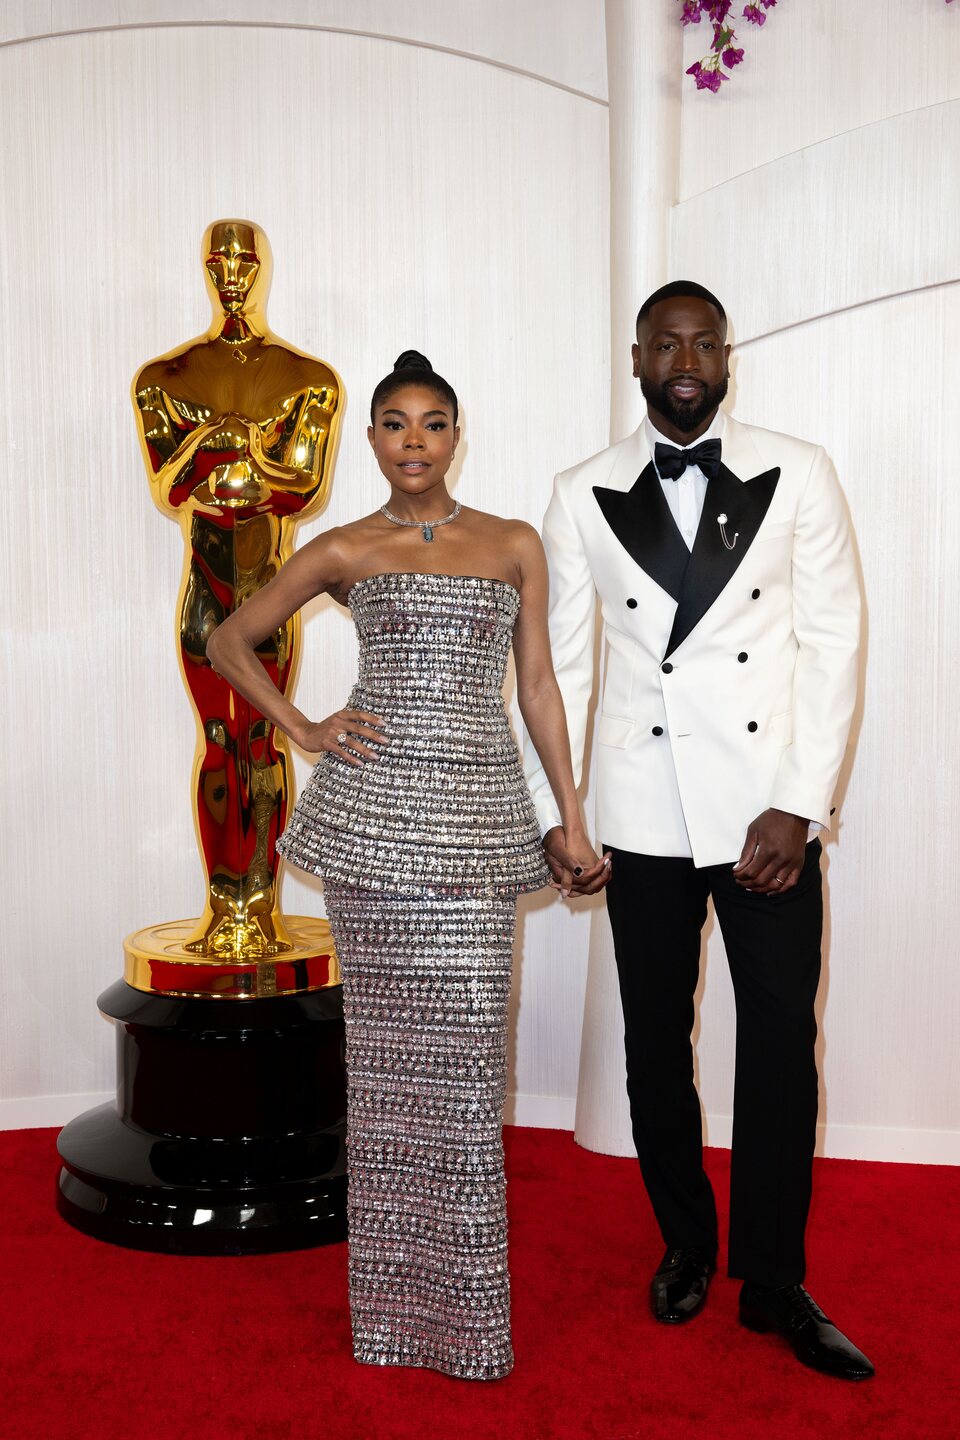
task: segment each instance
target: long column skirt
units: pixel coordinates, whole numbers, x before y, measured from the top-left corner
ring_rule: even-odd
[[[502,1128],[506,1062],[506,1028],[515,916],[515,895],[389,894],[329,883],[325,887],[328,914],[343,971],[347,1047],[350,1301],[354,1354],[363,1363],[427,1366],[463,1378],[497,1378],[512,1369]]]

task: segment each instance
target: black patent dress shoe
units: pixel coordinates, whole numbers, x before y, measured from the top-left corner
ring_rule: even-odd
[[[739,1317],[741,1325],[760,1333],[773,1332],[787,1341],[800,1361],[809,1367],[841,1379],[862,1380],[874,1375],[874,1365],[829,1319],[800,1284],[771,1290],[746,1282],[742,1287],[739,1305]]]
[[[706,1296],[710,1277],[715,1268],[714,1258],[700,1248],[668,1247],[661,1263],[652,1281],[650,1291],[653,1314],[658,1321],[669,1324],[679,1324],[691,1318],[701,1308]]]

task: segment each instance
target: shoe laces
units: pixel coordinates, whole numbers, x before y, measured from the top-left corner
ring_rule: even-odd
[[[797,1328],[811,1318],[820,1323],[831,1323],[826,1315],[801,1284],[787,1288],[784,1294],[791,1311],[792,1325]]]

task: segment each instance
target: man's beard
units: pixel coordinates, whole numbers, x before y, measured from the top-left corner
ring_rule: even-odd
[[[657,385],[645,376],[640,377],[641,391],[649,407],[664,417],[680,432],[686,434],[696,430],[719,405],[727,394],[729,377],[728,373],[714,386],[704,386],[699,396],[688,401],[677,400],[670,392],[666,383]]]

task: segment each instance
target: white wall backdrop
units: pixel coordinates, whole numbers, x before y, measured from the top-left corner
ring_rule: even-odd
[[[0,43],[92,31],[165,26],[242,26],[329,31],[382,38],[471,57],[528,74],[593,98],[604,98],[606,78],[601,0],[465,0],[259,0],[4,0],[0,20]],[[205,53],[212,59],[216,52],[209,47]]]
[[[458,495],[538,522],[554,471],[606,444],[609,410],[608,158],[603,6],[599,0],[410,0],[285,0],[266,9],[259,0],[14,0],[0,18],[0,310],[8,343],[0,350],[5,494],[2,691],[7,749],[0,790],[7,906],[0,1005],[0,1124],[59,1123],[113,1084],[111,1029],[95,1015],[95,996],[120,973],[122,935],[143,924],[196,912],[200,891],[187,783],[194,727],[176,668],[172,635],[181,539],[150,504],[126,391],[134,368],[207,324],[197,245],[215,214],[246,213],[266,226],[276,255],[272,327],[340,368],[350,396],[333,498],[320,527],[375,506],[381,491],[362,438],[368,392],[401,347],[423,347],[461,391],[466,437]],[[960,161],[960,13],[938,0],[805,0],[777,7],[720,97],[699,93],[671,66],[678,106],[675,205],[669,206],[670,274],[697,277],[724,298],[737,344],[731,406],[741,418],[823,442],[839,466],[858,532],[869,621],[863,712],[840,828],[826,849],[831,921],[820,1007],[826,1153],[960,1162],[960,1099],[952,1076],[960,1007],[956,960],[960,770],[952,734],[960,702],[958,433],[960,274],[955,241]],[[512,1056],[517,1120],[568,1125],[573,1121],[590,914],[537,897],[522,906]],[[727,1143],[732,1091],[733,1001],[716,929],[707,940],[698,1060],[709,1140]],[[350,622],[331,605],[317,604],[307,620],[299,697],[320,714],[348,689],[355,655]],[[606,1052],[610,1084],[589,1096],[607,1148],[630,1149],[615,1014],[599,1006],[587,1051]],[[285,908],[310,912],[321,904],[317,888],[287,872]],[[685,31],[683,67],[703,52],[704,26]],[[610,958],[595,947],[591,984],[611,986]],[[635,0],[643,16],[675,0]]]
[[[0,353],[5,494],[2,691],[7,759],[2,771],[3,871],[7,899],[0,1005],[0,1124],[58,1123],[113,1086],[113,1030],[96,1014],[96,995],[122,972],[122,936],[142,924],[197,913],[201,895],[189,791],[194,722],[177,673],[172,626],[182,550],[178,529],[151,506],[127,392],[136,366],[205,328],[209,318],[198,249],[205,224],[217,215],[248,215],[266,227],[275,255],[272,328],[342,371],[349,400],[327,527],[375,507],[383,496],[364,435],[369,391],[404,347],[423,348],[458,387],[465,416],[458,495],[467,502],[540,522],[553,472],[605,443],[607,406],[607,147],[601,6],[570,0],[560,25],[544,23],[558,6],[531,5],[526,24],[506,5],[273,4],[269,24],[175,24],[176,19],[253,19],[262,6],[73,3],[6,7],[7,41],[31,25],[51,37],[0,46],[0,313],[9,342]],[[513,1082],[533,1119],[566,1120],[575,1088],[584,974],[584,924],[539,898],[524,908],[513,1032]],[[350,620],[332,603],[317,604],[307,618],[299,702],[320,715],[341,704],[354,676],[355,650]],[[429,32],[430,46],[312,28],[317,23],[386,30],[401,10],[414,40]],[[287,912],[317,913],[320,890],[288,870],[283,891]]]

